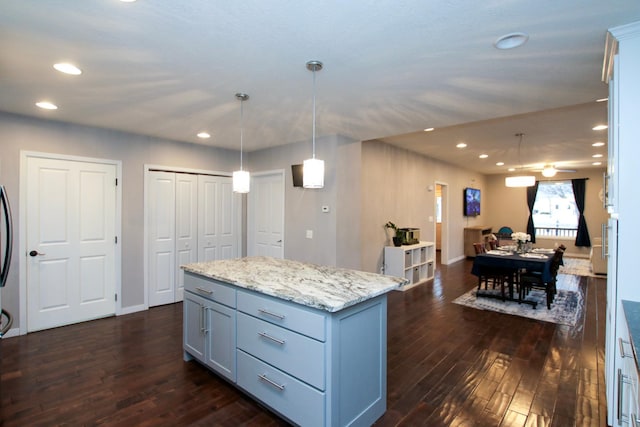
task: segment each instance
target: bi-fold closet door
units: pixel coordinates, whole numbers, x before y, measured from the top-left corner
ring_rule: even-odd
[[[184,292],[184,273],[180,265],[196,262],[239,257],[241,253],[240,238],[241,198],[232,192],[231,178],[219,176],[150,170],[147,176],[147,197],[146,201],[147,221],[148,256],[147,280],[149,292],[149,307],[182,301]]]

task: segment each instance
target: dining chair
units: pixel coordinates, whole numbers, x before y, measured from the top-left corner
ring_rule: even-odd
[[[557,292],[556,284],[557,280],[557,274],[563,258],[564,251],[562,248],[558,248],[554,253],[550,266],[551,280],[546,283],[541,272],[530,272],[528,271],[520,272],[518,279],[519,295],[520,300],[523,300],[533,288],[544,290],[546,295],[547,308],[551,310],[551,305]]]
[[[473,243],[475,254],[478,255],[482,253],[486,253],[486,248],[484,244],[485,243]]]
[[[498,241],[496,240],[490,240],[488,241],[490,248],[490,250],[496,250],[498,246]]]

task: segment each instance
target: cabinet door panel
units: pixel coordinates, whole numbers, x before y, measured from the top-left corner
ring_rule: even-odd
[[[236,321],[236,314],[235,310],[216,303],[209,303],[206,308],[208,320],[206,346],[207,344],[206,358],[207,356],[206,364],[218,373],[232,381],[235,382],[236,378]]]
[[[184,350],[197,359],[203,362],[205,361],[205,354],[204,303],[204,299],[186,292],[183,304],[183,340]]]

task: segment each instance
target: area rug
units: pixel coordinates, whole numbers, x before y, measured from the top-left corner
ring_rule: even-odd
[[[482,310],[486,310],[509,314],[562,325],[575,326],[583,306],[583,300],[582,293],[578,292],[559,289],[550,310],[546,308],[546,295],[544,291],[535,289],[532,290],[526,299],[538,302],[536,310],[529,304],[519,304],[514,301],[504,301],[496,299],[483,297],[476,297],[477,288],[473,288],[453,301],[453,303]],[[495,292],[497,296],[500,290],[482,290],[483,293],[490,293]]]
[[[606,275],[597,275],[592,272],[591,268],[591,264],[590,260],[586,259],[571,258],[563,257],[563,264],[560,268],[558,272],[560,274],[569,274],[581,276],[592,277],[599,277],[606,278]]]

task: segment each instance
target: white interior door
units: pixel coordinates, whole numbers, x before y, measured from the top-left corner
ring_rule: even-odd
[[[241,256],[242,247],[240,243],[241,237],[241,196],[232,192],[232,181],[230,177],[206,175],[198,175],[198,261],[202,262],[223,259],[229,259]]]
[[[284,258],[284,175],[282,171],[252,175],[251,191],[248,196],[247,231],[248,244],[247,251],[247,256],[268,256],[279,258]]]
[[[176,255],[175,278],[175,291],[174,302],[183,301],[184,289],[184,271],[179,267],[182,265],[192,263],[197,261],[198,249],[198,175],[178,173],[176,176],[176,202],[175,206],[176,214]]]
[[[116,272],[116,166],[111,164],[33,157],[27,157],[26,192],[26,240],[28,253],[27,262],[27,331],[35,331],[98,318],[115,314]]]
[[[155,306],[175,302],[176,256],[176,207],[176,174],[171,172],[157,171],[149,171],[147,178],[147,193],[148,237],[149,241],[148,250],[148,272],[149,306]]]

